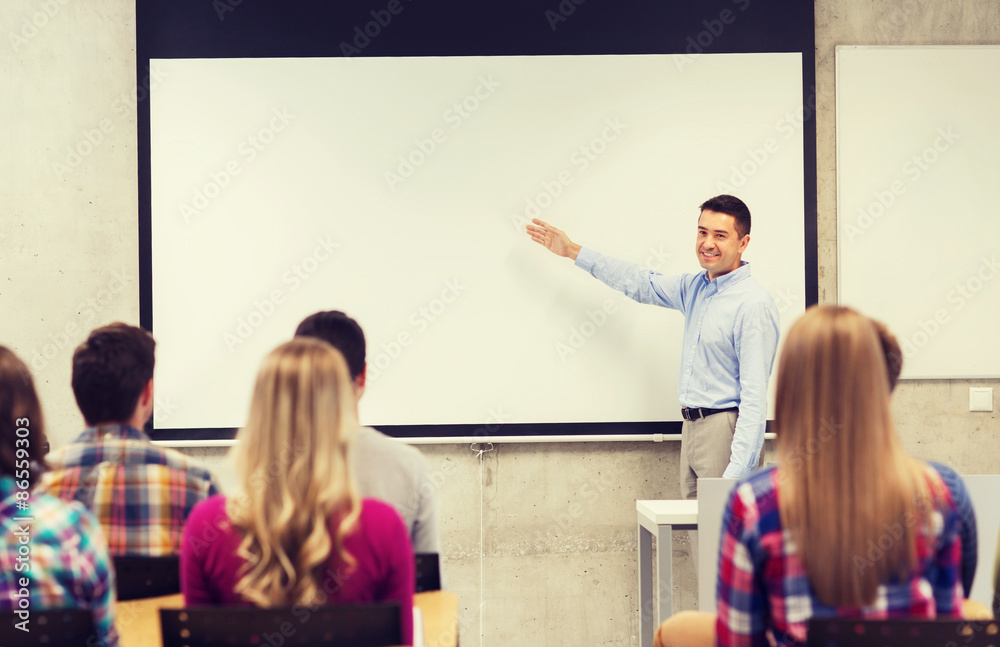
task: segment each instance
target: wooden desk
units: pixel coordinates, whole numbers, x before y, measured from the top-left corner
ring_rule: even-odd
[[[162,641],[159,617],[159,608],[183,608],[184,604],[182,594],[121,602],[116,604],[116,626],[118,630],[120,647],[158,647],[162,645]]]
[[[159,608],[183,608],[184,604],[182,594],[117,603],[116,624],[120,638],[120,647],[160,647],[162,643],[159,615]],[[457,631],[458,627],[457,621],[458,603],[456,594],[446,591],[432,591],[415,594],[414,599],[415,606],[420,609],[423,618],[425,647],[457,647],[458,641]]]
[[[425,643],[425,647],[458,647],[458,641],[458,599],[455,593],[447,591],[426,591],[414,595],[415,606],[420,609],[423,619]]]

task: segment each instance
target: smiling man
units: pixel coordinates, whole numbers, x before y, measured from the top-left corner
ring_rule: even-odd
[[[532,239],[558,255],[573,259],[577,265],[606,284],[636,301],[679,310],[685,317],[678,396],[683,418],[680,485],[682,498],[697,498],[697,479],[717,477],[741,478],[758,468],[765,431],[767,387],[779,337],[778,310],[769,293],[751,277],[749,263],[740,260],[750,240],[751,212],[741,200],[727,194],[709,199],[700,206],[695,251],[703,272],[669,277],[574,244],[564,232],[538,219],[526,229]]]

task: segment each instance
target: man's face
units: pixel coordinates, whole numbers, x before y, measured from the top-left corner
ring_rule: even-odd
[[[749,234],[739,238],[735,228],[735,217],[709,210],[703,210],[699,218],[696,245],[696,253],[701,267],[708,271],[708,278],[712,280],[739,267],[742,254],[746,248],[749,241]]]

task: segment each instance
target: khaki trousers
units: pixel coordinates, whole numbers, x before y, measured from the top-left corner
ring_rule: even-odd
[[[734,411],[714,414],[695,421],[683,421],[682,432],[680,466],[680,485],[681,497],[685,499],[697,499],[697,478],[721,478],[730,461],[732,441],[735,429],[738,412]],[[698,537],[697,530],[689,530],[688,535],[691,555],[696,573],[698,568]]]
[[[721,478],[730,461],[732,441],[735,429],[738,412],[733,411],[715,414],[695,421],[684,421],[682,427],[680,467],[680,490],[682,499],[697,499],[697,478]]]

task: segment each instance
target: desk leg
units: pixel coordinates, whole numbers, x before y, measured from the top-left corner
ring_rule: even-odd
[[[651,647],[653,640],[654,624],[654,604],[652,578],[653,574],[652,553],[652,533],[645,529],[642,525],[638,523],[639,565],[638,563],[639,585],[640,641],[640,647]]]
[[[658,599],[659,603],[657,623],[657,627],[673,614],[673,602],[672,597],[673,589],[672,566],[672,554],[673,550],[672,537],[672,525],[659,525],[657,529],[656,559]]]

